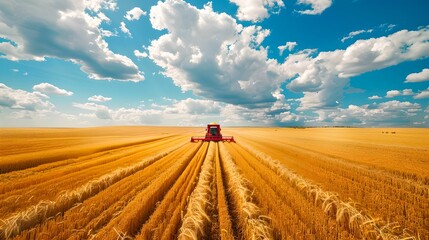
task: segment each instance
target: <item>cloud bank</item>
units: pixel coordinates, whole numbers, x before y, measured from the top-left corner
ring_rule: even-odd
[[[150,58],[158,65],[164,69],[164,74],[172,79],[175,85],[179,86],[184,91],[192,91],[195,95],[214,100],[232,104],[251,105],[276,101],[272,94],[284,79],[277,61],[267,58],[267,51],[261,44],[265,37],[269,35],[269,31],[256,26],[243,27],[227,14],[223,13],[215,13],[208,4],[202,9],[198,9],[183,1],[176,1],[168,0],[164,2],[160,2],[150,10],[150,20],[154,28],[158,30],[167,30],[168,33],[153,41],[148,48]]]
[[[425,27],[414,31],[405,30],[399,31],[388,36],[357,41],[344,50],[338,50],[327,52],[321,52],[316,55],[314,50],[307,50],[288,56],[282,66],[288,74],[296,77],[287,84],[287,88],[295,92],[303,92],[304,96],[300,99],[301,103],[301,109],[336,107],[343,96],[344,89],[349,83],[349,78],[364,73],[396,65],[402,62],[415,60],[428,57],[429,55],[429,27]]]
[[[7,108],[19,110],[37,111],[40,110],[53,110],[54,106],[49,100],[48,96],[42,93],[38,92],[28,92],[23,90],[17,89],[13,89],[9,87],[2,83],[0,83],[0,108],[4,107]]]
[[[33,90],[43,93],[48,94],[60,95],[65,96],[72,96],[73,94],[73,92],[65,90],[66,89],[61,89],[51,84],[47,83],[41,83],[34,86],[33,85]]]
[[[87,73],[90,78],[97,79],[132,81],[142,81],[144,77],[137,67],[128,57],[112,52],[103,38],[103,32],[99,27],[102,22],[109,20],[100,10],[116,10],[116,2],[109,0],[88,1],[82,0],[75,1],[71,0],[60,1],[48,0],[41,3],[35,0],[27,1],[0,1],[0,37],[8,40],[0,44],[0,50],[4,55],[0,56],[12,61],[25,60],[31,60],[42,61],[46,58],[57,58],[71,61],[80,65],[83,72]],[[17,9],[21,12],[25,12],[25,18],[20,14],[15,14]]]

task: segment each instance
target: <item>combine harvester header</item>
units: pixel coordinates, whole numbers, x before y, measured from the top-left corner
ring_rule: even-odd
[[[213,122],[207,125],[207,127],[206,131],[207,131],[205,136],[195,136],[191,137],[191,142],[206,141],[213,141],[217,142],[220,141],[235,142],[233,136],[223,136],[222,137],[220,124],[218,124]]]

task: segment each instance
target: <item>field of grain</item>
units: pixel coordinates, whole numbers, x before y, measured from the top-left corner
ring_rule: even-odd
[[[206,142],[190,143],[190,136],[204,135],[204,128],[166,127],[100,127],[75,129],[60,128],[56,129],[0,129],[0,239],[424,239],[429,240],[429,129],[301,128],[223,128],[223,135],[233,135],[237,142]]]

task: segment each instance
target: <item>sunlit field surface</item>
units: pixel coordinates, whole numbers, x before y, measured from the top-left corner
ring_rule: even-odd
[[[100,127],[75,129],[0,129],[0,239],[390,239],[429,239],[429,129],[301,128],[224,128],[221,133],[234,136],[236,142],[190,142],[190,136],[204,135],[204,128],[160,127]]]

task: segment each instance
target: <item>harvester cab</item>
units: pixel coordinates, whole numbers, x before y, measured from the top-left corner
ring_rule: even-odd
[[[222,137],[220,124],[218,124],[213,122],[209,124],[208,123],[206,130],[206,135],[204,136],[195,136],[191,137],[191,142],[206,141],[213,141],[217,142],[220,141],[235,142],[233,136],[223,136]]]

